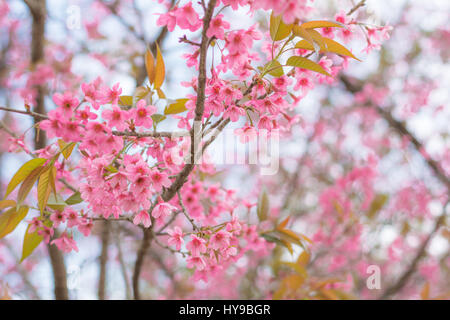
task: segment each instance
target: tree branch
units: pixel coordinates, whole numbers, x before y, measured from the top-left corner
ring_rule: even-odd
[[[107,268],[108,254],[108,250],[110,239],[110,225],[109,221],[105,220],[102,224],[101,243],[102,247],[101,252],[99,259],[100,264],[98,290],[98,296],[99,300],[105,300],[106,296],[106,290]]]
[[[33,68],[44,59],[45,28],[47,12],[46,5],[46,0],[25,0],[33,19],[32,28],[31,53],[31,64]],[[54,279],[54,287],[55,299],[60,300],[66,300],[69,298],[68,294],[66,269],[63,255],[55,245],[48,244],[47,246],[52,267]],[[37,92],[36,99],[36,104],[33,111],[35,125],[42,119],[34,114],[45,114],[45,107],[44,103],[45,95],[45,86],[39,85],[34,88]],[[46,144],[46,136],[44,130],[38,130],[37,126],[35,126],[35,150],[45,148]],[[55,237],[57,237],[57,232],[55,232]]]
[[[395,119],[390,112],[368,101],[367,105],[365,106],[374,108],[378,113],[399,135],[407,137],[414,147],[417,152],[422,155],[427,165],[441,183],[446,187],[448,195],[450,196],[450,180],[438,162],[428,157],[424,157],[422,153],[424,149],[423,144],[407,129],[405,124]],[[422,243],[419,248],[410,265],[395,282],[380,295],[379,299],[386,299],[400,291],[407,283],[416,270],[419,262],[426,254],[426,250],[431,240],[445,221],[446,217],[446,208],[448,205],[448,201],[442,213],[436,220],[433,228],[426,238]],[[363,87],[363,83],[360,81],[341,74],[340,78],[345,87],[349,92],[354,93],[360,92]]]
[[[402,290],[416,270],[418,265],[422,258],[426,257],[426,250],[430,242],[433,237],[437,232],[441,226],[445,223],[447,202],[443,209],[443,212],[438,218],[435,222],[433,229],[431,231],[421,245],[418,250],[410,265],[402,274],[399,279],[395,282],[382,293],[379,298],[381,300],[387,299],[391,296]]]
[[[211,0],[209,3],[203,19],[203,24],[202,37],[200,51],[199,73],[197,91],[197,97],[194,122],[201,122],[203,117],[205,98],[206,76],[206,63],[207,51],[209,42],[206,34],[212,17],[217,0]],[[191,131],[191,164],[186,164],[173,183],[162,195],[165,202],[170,201],[185,182],[190,173],[194,167],[194,158],[196,151],[194,132],[194,125]],[[136,260],[133,276],[133,288],[134,296],[137,300],[141,298],[139,288],[139,279],[146,252],[150,246],[153,235],[152,227],[144,230],[144,235]],[[153,206],[150,211],[151,212],[154,206]]]
[[[438,162],[428,157],[424,157],[422,153],[424,147],[422,143],[407,129],[405,124],[395,119],[390,112],[385,109],[375,105],[369,101],[366,106],[375,109],[382,118],[398,133],[402,136],[406,136],[412,144],[418,153],[420,153],[426,162],[428,166],[440,182],[446,186],[447,190],[450,190],[450,179],[442,168]],[[352,93],[356,93],[361,91],[363,86],[362,82],[356,79],[344,75],[340,75],[340,79],[344,85],[347,90]]]

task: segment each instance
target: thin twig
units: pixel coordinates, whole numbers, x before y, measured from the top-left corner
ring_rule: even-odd
[[[190,217],[185,206],[184,205],[179,189],[177,192],[179,205],[181,206],[182,210],[182,211],[184,215],[188,220],[191,224],[194,230],[194,231],[199,230],[198,226],[196,225],[194,220]]]
[[[365,0],[362,0],[356,4],[347,14],[347,16],[351,15],[352,14],[356,11],[361,7],[365,5]]]

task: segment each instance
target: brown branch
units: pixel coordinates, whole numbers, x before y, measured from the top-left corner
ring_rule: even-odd
[[[153,238],[152,228],[148,228],[143,231],[143,237],[137,256],[136,260],[132,279],[134,299],[139,300],[141,299],[141,295],[140,291],[139,280],[146,253],[150,247],[152,238]]]
[[[32,16],[32,21],[31,58],[31,64],[33,68],[42,61],[44,60],[45,29],[47,13],[46,0],[25,0],[26,3]],[[69,297],[68,293],[66,269],[63,255],[59,249],[54,245],[47,245],[54,278],[54,287],[55,299],[60,300],[67,300]],[[37,92],[36,101],[33,112],[40,115],[45,114],[45,105],[44,103],[46,90],[44,86],[39,85],[34,88]],[[44,131],[39,129],[35,125],[35,150],[45,148],[46,144],[46,136]],[[34,116],[34,121],[36,125],[41,118],[37,116]],[[55,232],[55,237],[57,237],[57,232]]]
[[[399,279],[389,287],[380,295],[379,299],[382,300],[388,299],[391,296],[402,290],[416,270],[418,265],[422,258],[426,257],[426,250],[430,242],[433,237],[437,232],[441,226],[445,223],[447,202],[443,209],[443,212],[436,221],[433,228],[421,245],[418,250],[409,267],[404,271]]]
[[[407,129],[405,124],[395,119],[390,112],[385,109],[373,104],[371,101],[368,101],[365,106],[374,108],[378,113],[399,135],[407,137],[414,147],[417,152],[421,154],[430,170],[434,173],[435,177],[446,187],[448,195],[450,196],[450,180],[438,162],[428,157],[423,156],[422,152],[424,149],[423,144]],[[419,262],[426,254],[426,250],[431,240],[445,221],[447,203],[444,207],[444,211],[436,220],[433,228],[426,238],[422,243],[419,248],[410,265],[395,282],[382,293],[379,299],[386,299],[400,291],[407,283],[416,270]],[[340,78],[348,92],[355,93],[361,91],[363,87],[363,83],[356,79],[341,74]]]
[[[118,258],[121,271],[124,281],[125,287],[126,300],[130,300],[132,296],[131,293],[131,287],[125,262],[123,255],[122,245],[120,237],[121,236],[120,231],[120,227],[119,229],[116,225],[115,229],[116,229],[114,233],[114,238],[118,253]]]
[[[438,162],[428,157],[424,157],[422,153],[424,149],[423,144],[407,129],[405,124],[395,119],[392,115],[388,110],[375,105],[369,101],[365,106],[375,109],[382,118],[398,133],[402,136],[406,136],[412,144],[418,153],[420,153],[426,162],[428,166],[440,182],[446,186],[447,190],[450,190],[450,179],[442,168]],[[340,78],[345,87],[348,91],[352,93],[356,93],[361,91],[363,86],[362,82],[356,79],[343,75],[341,75]]]
[[[101,243],[102,247],[101,252],[99,259],[100,264],[98,290],[98,296],[99,300],[105,300],[106,296],[106,289],[107,269],[108,253],[108,249],[110,241],[110,222],[105,220],[102,224]]]
[[[367,0],[362,0],[356,4],[347,14],[347,16],[351,15],[352,14],[356,11],[361,7],[365,5],[365,1]]]
[[[195,112],[194,124],[202,121],[204,111],[206,79],[206,61],[208,45],[208,38],[206,34],[210,23],[217,0],[211,0],[206,11],[203,20],[202,40],[201,41],[200,54],[199,73],[197,91],[197,98]],[[162,195],[163,201],[170,201],[182,186],[193,169],[196,150],[194,131],[194,125],[191,131],[191,164],[186,164],[173,183]],[[139,287],[139,279],[146,253],[151,243],[153,236],[153,232],[152,228],[144,229],[144,236],[139,250],[137,256],[133,276],[133,288],[134,296],[137,300],[141,298]],[[151,207],[150,213],[153,209]]]
[[[201,123],[203,119],[204,108],[205,104],[206,72],[206,61],[208,45],[209,42],[206,34],[210,23],[217,0],[211,0],[209,3],[203,19],[203,27],[201,41],[200,52],[199,71],[197,91],[197,96],[194,121],[194,124],[191,130],[191,160],[189,164],[186,164],[172,185],[164,191],[162,198],[166,201],[172,199],[177,192],[187,180],[188,176],[194,168],[196,156],[199,148],[195,142],[197,137],[194,136],[195,133],[201,136],[201,132],[195,132],[196,124]]]
[[[185,133],[181,132],[180,133],[174,132],[144,132],[140,133],[127,131],[113,131],[112,134],[118,136],[132,137],[141,138],[148,137],[157,138],[166,137],[171,138],[175,136],[173,135],[186,135],[188,134],[187,130]]]
[[[35,118],[42,119],[48,119],[48,116],[47,116],[43,114],[37,113],[33,111],[29,110],[19,110],[0,106],[0,110],[10,112],[27,115],[29,115]]]
[[[197,225],[195,224],[194,220],[190,217],[184,204],[179,190],[177,192],[178,197],[178,201],[184,215],[188,220],[191,224],[193,228],[194,231],[199,229]]]

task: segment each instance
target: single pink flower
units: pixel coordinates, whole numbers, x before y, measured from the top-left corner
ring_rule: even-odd
[[[143,224],[145,228],[149,228],[151,225],[152,224],[150,216],[147,211],[143,210],[136,214],[133,220],[133,222],[135,225],[139,225],[141,223]]]
[[[191,235],[191,240],[186,246],[187,250],[188,250],[191,252],[192,256],[198,256],[201,254],[206,252],[206,244],[205,246],[206,241],[204,239],[200,238],[195,235]]]
[[[170,216],[173,211],[177,209],[176,207],[166,202],[163,202],[156,205],[152,213],[152,216],[157,219],[157,218],[162,217],[164,218]]]
[[[169,235],[168,244],[170,245],[174,245],[176,249],[176,250],[180,250],[182,245],[184,244],[183,234],[182,230],[178,227],[174,227],[174,229],[171,229],[167,231]]]

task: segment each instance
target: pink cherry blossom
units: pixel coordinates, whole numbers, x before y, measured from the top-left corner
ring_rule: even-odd
[[[143,210],[141,210],[138,214],[137,213],[133,219],[133,223],[136,225],[143,224],[145,228],[149,228],[151,225],[152,224],[150,216],[147,211]]]

